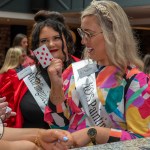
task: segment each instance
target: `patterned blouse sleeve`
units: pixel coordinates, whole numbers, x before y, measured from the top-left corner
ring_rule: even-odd
[[[50,102],[52,101],[48,101],[48,105],[46,106],[44,115],[44,119],[50,126],[50,128],[57,128],[64,129],[68,129],[69,123],[69,118],[68,116],[70,115],[67,115],[68,110],[67,107],[66,102],[65,100],[62,104],[58,105],[57,106],[52,103]]]
[[[148,76],[141,72],[137,74],[131,82],[126,94],[125,111],[125,116],[126,120],[127,128],[126,130],[121,130],[111,129],[110,136],[110,137],[114,137],[118,138],[123,141],[123,140],[127,140],[145,137],[150,137],[150,95],[150,81]]]
[[[51,128],[55,128],[68,129],[69,125],[70,114],[70,110],[69,108],[66,94],[65,93],[66,99],[63,103],[62,103],[58,105],[54,105],[49,99],[48,104],[45,109],[44,116],[44,120],[49,124]],[[66,91],[68,90],[70,82],[69,83],[72,73],[72,69],[69,68],[69,72],[71,72],[70,77],[69,75],[69,79],[67,79],[67,85],[65,83],[64,88],[64,92],[67,93]],[[68,72],[63,76],[67,75],[66,76],[66,78],[68,78]],[[67,69],[65,70],[68,71]]]

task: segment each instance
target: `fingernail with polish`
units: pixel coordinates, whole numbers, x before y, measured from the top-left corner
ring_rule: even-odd
[[[63,139],[63,141],[68,141],[68,137],[64,136]]]

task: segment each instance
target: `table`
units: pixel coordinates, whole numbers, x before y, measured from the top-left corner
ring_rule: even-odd
[[[71,149],[74,150],[150,150],[150,138],[142,138],[138,139],[132,140],[120,142],[116,142],[104,144],[93,146],[91,146],[79,148]]]

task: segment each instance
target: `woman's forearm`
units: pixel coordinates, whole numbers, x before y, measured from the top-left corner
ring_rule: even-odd
[[[27,140],[33,142],[34,142],[36,137],[37,137],[38,133],[40,130],[45,130],[43,129],[33,128],[27,129],[29,128],[11,128],[5,127],[4,129],[4,133],[2,139],[3,140],[15,141],[18,140]]]
[[[50,99],[51,102],[55,105],[61,104],[65,99],[64,92],[62,87],[51,86]]]
[[[108,142],[106,141],[108,141],[111,129],[109,128],[100,127],[96,126],[95,129],[97,130],[97,134],[96,139],[97,144],[103,144]]]
[[[77,131],[73,133],[72,134],[73,138],[75,141],[77,147],[80,147],[87,146],[87,143],[88,145],[91,141],[91,140],[87,133],[89,129],[92,128],[92,127],[88,128],[87,128]],[[108,139],[109,139],[110,129],[108,128],[106,128],[94,126],[95,129],[97,130],[96,141],[97,144],[102,144],[107,143]],[[82,134],[82,138],[80,138],[81,136]]]
[[[10,141],[0,140],[0,149],[3,150],[42,150],[42,149],[37,147],[34,143],[28,141],[22,140],[21,142],[19,141]]]

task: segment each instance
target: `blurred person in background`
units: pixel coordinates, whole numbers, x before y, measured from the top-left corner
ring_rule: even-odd
[[[3,66],[2,67],[0,70],[0,95],[4,97],[6,97],[6,101],[8,102],[8,105],[13,111],[14,109],[14,94],[18,87],[17,83],[18,83],[15,79],[16,74],[20,72],[24,67],[22,65],[25,59],[26,53],[24,49],[24,48],[17,46],[19,47],[13,47],[8,49]],[[12,94],[13,96],[11,96]]]
[[[11,71],[11,69],[16,71],[17,72],[21,71],[24,67],[23,68],[22,64],[25,60],[26,53],[24,49],[24,48],[21,47],[21,46],[17,46],[15,47],[9,48],[6,55],[4,63],[1,69],[0,68],[0,73],[1,75],[7,73],[10,69]]]
[[[143,59],[144,65],[144,70],[143,70],[146,74],[150,75],[150,54],[146,54]]]
[[[30,56],[31,54],[30,55],[31,51],[28,50],[28,39],[26,35],[21,33],[18,34],[14,37],[14,38],[12,46],[14,47],[17,46],[22,46],[24,48],[26,53],[25,60],[22,65],[22,66],[26,67],[30,65],[30,66],[36,63],[34,61]]]

